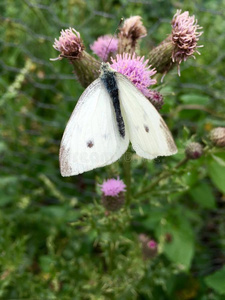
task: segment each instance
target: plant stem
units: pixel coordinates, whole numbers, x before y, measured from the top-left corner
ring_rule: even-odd
[[[185,157],[171,170],[170,171],[166,170],[163,172],[161,174],[158,178],[145,188],[140,192],[138,193],[134,196],[135,198],[138,197],[142,196],[147,193],[151,191],[161,180],[169,177],[175,173],[177,169],[178,168],[183,165],[186,164],[189,159],[186,157]]]
[[[123,159],[123,165],[124,179],[126,186],[126,205],[128,206],[130,203],[131,195],[130,191],[131,185],[131,154],[128,149],[128,151],[124,154]]]

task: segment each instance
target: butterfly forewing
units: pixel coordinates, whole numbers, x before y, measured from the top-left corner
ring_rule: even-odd
[[[150,102],[128,79],[120,73],[116,73],[117,82],[119,90],[119,96],[121,104],[123,117],[124,117],[131,142],[134,149],[139,156],[149,159],[155,158],[158,156],[168,156],[176,153],[177,149],[170,132],[167,126],[158,112]]]
[[[128,147],[129,139],[127,131],[124,138],[120,136],[117,125],[113,106],[109,95],[100,79],[97,79],[89,86],[81,96],[72,114],[64,132],[60,148],[60,168],[62,176],[70,176],[79,174],[92,169],[110,164],[118,160]]]

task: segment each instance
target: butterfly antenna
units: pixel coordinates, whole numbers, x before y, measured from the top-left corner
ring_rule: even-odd
[[[122,23],[124,20],[124,18],[121,18],[117,26],[115,31],[114,32],[112,37],[109,43],[105,52],[104,58],[107,53],[110,45],[113,39],[115,34],[116,34],[116,30],[117,31],[119,27]]]

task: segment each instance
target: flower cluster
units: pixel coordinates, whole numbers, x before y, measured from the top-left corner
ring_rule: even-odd
[[[199,54],[197,48],[202,47],[197,45],[198,40],[202,33],[198,30],[202,28],[197,24],[197,20],[186,11],[182,13],[179,9],[174,16],[172,22],[172,33],[159,46],[154,48],[149,54],[147,59],[136,54],[139,40],[147,35],[147,31],[143,24],[140,16],[133,16],[125,20],[123,25],[119,30],[118,38],[107,35],[101,36],[89,46],[95,54],[103,61],[112,61],[112,66],[116,71],[120,72],[129,78],[140,91],[159,109],[162,107],[163,101],[161,95],[149,89],[152,85],[156,83],[156,79],[152,78],[157,72],[166,74],[172,68],[174,64],[179,64],[184,61],[189,57],[194,56],[195,52]],[[54,48],[61,53],[58,59],[66,56],[72,62],[77,76],[83,86],[88,86],[94,79],[98,77],[99,63],[96,59],[84,51],[84,46],[79,33],[73,28],[62,30],[59,39],[55,39]]]

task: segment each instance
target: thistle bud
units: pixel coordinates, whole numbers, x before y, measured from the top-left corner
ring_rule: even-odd
[[[137,45],[137,41],[145,36],[146,36],[147,32],[146,28],[144,27],[140,16],[134,16],[125,20],[124,24],[123,25],[120,29],[119,35],[118,52],[120,54],[125,53],[123,52],[133,54],[135,51]]]
[[[139,241],[141,242],[142,248],[143,257],[145,260],[151,258],[155,257],[158,253],[158,244],[155,240],[151,239],[146,235],[144,234],[140,234],[139,237]]]
[[[118,211],[124,204],[125,200],[125,196],[124,194],[126,186],[123,181],[118,178],[116,179],[109,179],[103,182],[101,186],[102,196],[102,203],[106,210],[111,211]]]
[[[186,155],[187,158],[190,159],[197,159],[201,157],[203,153],[203,149],[202,145],[196,142],[193,142],[191,143],[187,146],[185,151]]]
[[[190,56],[195,58],[194,53],[200,54],[197,49],[201,47],[197,45],[199,38],[203,32],[197,31],[202,28],[197,23],[195,16],[190,16],[188,11],[181,13],[181,10],[177,10],[177,12],[174,16],[171,23],[172,27],[172,34],[167,37],[161,44],[152,50],[149,54],[149,59],[152,66],[156,68],[157,72],[166,74],[170,70],[176,65],[178,66],[178,75],[180,75],[180,65],[182,61],[186,61]]]
[[[215,146],[220,147],[225,147],[225,127],[220,127],[213,129],[210,133],[210,139]]]
[[[75,73],[82,86],[86,87],[92,82],[99,76],[99,67],[100,63],[96,60],[84,50],[84,45],[79,33],[74,28],[70,28],[65,30],[62,30],[59,39],[55,39],[53,46],[56,50],[60,52],[60,55],[55,59],[50,60],[60,60],[63,58],[67,58],[73,64]]]
[[[164,103],[163,98],[163,97],[158,91],[154,90],[149,90],[149,96],[148,98],[153,105],[154,105],[157,110],[160,110],[162,107]]]

